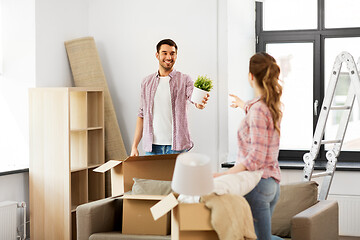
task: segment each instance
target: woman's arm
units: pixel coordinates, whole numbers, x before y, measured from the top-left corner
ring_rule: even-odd
[[[238,97],[238,96],[231,94],[228,95],[233,98],[232,103],[230,106],[230,107],[235,108],[239,107],[243,109],[244,109],[245,105],[245,102]]]
[[[240,163],[236,165],[224,172],[219,173],[215,173],[214,172],[213,177],[217,177],[228,174],[233,174],[238,173],[242,171],[246,171],[247,170],[245,166],[241,163]]]

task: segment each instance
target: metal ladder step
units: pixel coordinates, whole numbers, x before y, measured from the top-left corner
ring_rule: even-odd
[[[340,143],[343,141],[340,139],[336,140],[323,140],[322,139],[321,144],[329,144],[336,143]]]
[[[331,106],[330,109],[333,110],[350,110],[351,108],[351,106],[345,105],[342,105],[338,106]]]
[[[312,178],[316,178],[325,176],[329,176],[333,173],[331,172],[320,172],[322,173],[317,173],[312,175]]]

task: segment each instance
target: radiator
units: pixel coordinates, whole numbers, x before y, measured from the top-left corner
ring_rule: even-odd
[[[360,196],[335,195],[330,195],[329,194],[328,199],[333,200],[337,200],[339,205],[339,234],[342,236],[355,236],[360,237]]]
[[[7,201],[3,202],[0,202],[0,240],[16,240],[17,238],[17,223],[16,219],[17,215],[17,202],[14,202]]]
[[[18,240],[16,239],[22,240],[26,239],[26,206],[25,202],[17,203],[18,202],[8,201],[2,201],[4,202],[0,202],[0,240]],[[23,227],[21,236],[17,233],[22,231],[20,229],[18,232],[17,226],[17,208],[22,208],[23,212],[23,223],[21,224]]]

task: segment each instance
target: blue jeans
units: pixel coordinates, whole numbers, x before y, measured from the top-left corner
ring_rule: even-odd
[[[173,150],[171,145],[159,145],[153,144],[152,147],[152,152],[146,152],[145,155],[155,155],[172,154],[176,154],[186,152],[186,150],[177,151]]]
[[[250,205],[253,217],[255,230],[258,240],[270,240],[283,239],[271,234],[271,219],[274,208],[278,200],[280,192],[280,188],[278,183],[272,178],[265,179],[261,178],[260,182],[258,184],[251,192],[244,196]]]

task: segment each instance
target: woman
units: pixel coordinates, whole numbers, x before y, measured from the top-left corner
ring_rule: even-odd
[[[257,186],[249,193],[245,196],[251,208],[254,220],[255,231],[259,240],[282,239],[271,235],[271,218],[274,208],[279,196],[280,168],[277,160],[279,151],[280,127],[280,123],[282,115],[280,98],[282,93],[282,87],[279,83],[279,79],[280,69],[273,57],[266,53],[257,53],[250,59],[248,80],[255,93],[256,98],[246,103],[237,96],[230,94],[233,99],[231,107],[235,108],[239,107],[245,110],[246,116],[241,123],[238,132],[238,144],[239,148],[238,157],[236,165],[225,172],[213,174],[215,177],[227,174],[237,173],[241,171],[247,171],[263,170],[263,174],[261,179]]]

